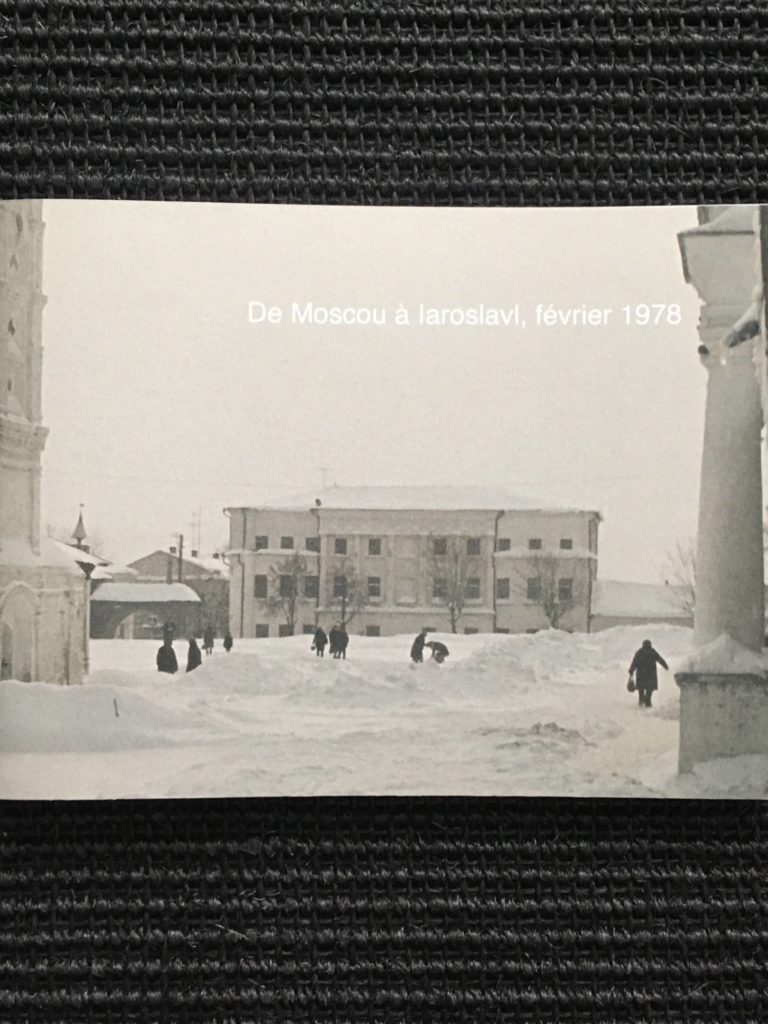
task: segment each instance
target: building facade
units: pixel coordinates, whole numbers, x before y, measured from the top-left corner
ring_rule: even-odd
[[[319,622],[325,628],[345,619],[349,633],[371,636],[405,634],[421,631],[456,632],[526,632],[554,625],[574,631],[589,631],[591,594],[596,571],[599,515],[596,511],[526,507],[511,496],[420,488],[334,488],[317,498],[300,498],[267,506],[226,509],[230,522],[230,629],[238,637],[263,637],[313,632]]]
[[[40,536],[40,496],[41,456],[48,433],[42,422],[41,395],[42,369],[42,275],[43,225],[41,200],[0,203],[0,678],[71,683],[80,681],[87,667],[87,623],[88,583],[86,575],[51,540]]]
[[[218,552],[209,557],[201,557],[197,550],[192,549],[188,555],[183,555],[173,546],[168,550],[159,549],[130,563],[129,568],[136,572],[136,581],[150,583],[165,583],[182,582],[194,591],[200,599],[198,631],[210,625],[218,637],[229,627],[229,568]]]

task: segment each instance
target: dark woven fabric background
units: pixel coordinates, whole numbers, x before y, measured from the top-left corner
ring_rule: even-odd
[[[0,806],[0,1022],[410,1021],[493,1022],[761,1021],[768,1018],[767,816],[761,805],[520,800],[355,800],[26,805]],[[0,2],[0,195],[357,203],[524,204],[732,202],[768,199],[768,6],[760,3],[438,3],[229,2]]]

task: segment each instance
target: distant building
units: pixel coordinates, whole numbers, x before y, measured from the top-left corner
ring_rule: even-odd
[[[130,563],[129,568],[137,574],[137,581],[149,583],[166,582],[182,582],[194,591],[200,599],[199,615],[201,630],[207,625],[213,626],[218,636],[222,636],[229,624],[229,568],[219,552],[207,557],[200,556],[197,550],[191,549],[188,555],[180,556],[177,548],[172,547],[168,550],[157,550]]]
[[[317,621],[326,626],[342,617],[345,589],[353,579],[361,603],[348,628],[354,633],[372,635],[412,634],[421,630],[451,631],[449,600],[459,576],[463,609],[457,624],[457,632],[526,632],[548,627],[544,598],[553,599],[563,611],[559,627],[576,631],[588,631],[592,583],[596,572],[599,512],[574,508],[559,509],[501,493],[451,487],[335,488],[316,497],[309,495],[260,506],[225,509],[230,521],[230,627],[234,636],[261,637],[285,635],[291,629],[275,599],[291,585],[283,578],[291,556],[299,554],[304,565],[296,611],[295,632],[313,632]]]
[[[40,500],[41,456],[48,432],[42,421],[42,312],[45,300],[42,291],[42,256],[43,236],[42,203],[38,199],[0,203],[0,295],[3,301],[0,322],[0,679],[36,680],[65,683],[80,682],[87,668],[88,653],[87,630],[88,581],[86,571],[40,533]]]
[[[608,580],[596,580],[593,587],[592,628],[594,632],[617,626],[663,624],[678,625],[693,628],[693,616],[688,604],[686,588],[681,586]]]
[[[96,638],[113,638],[117,636],[127,639],[160,638],[166,625],[172,625],[175,637],[190,637],[199,635],[200,598],[190,587],[179,583],[124,583],[104,582],[95,588],[91,598],[91,637]]]

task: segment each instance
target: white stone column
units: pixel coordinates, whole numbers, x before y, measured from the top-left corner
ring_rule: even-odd
[[[702,361],[708,372],[700,493],[696,570],[695,645],[699,648],[725,634],[752,650],[762,650],[765,632],[761,460],[762,409],[754,359],[754,342],[749,340],[726,352],[704,355]]]

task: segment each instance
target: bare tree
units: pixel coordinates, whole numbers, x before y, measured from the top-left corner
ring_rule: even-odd
[[[526,561],[526,567],[515,571],[518,578],[518,591],[523,598],[535,604],[541,609],[551,628],[558,629],[564,617],[574,608],[581,603],[585,595],[586,581],[575,574],[576,565],[572,559],[563,559],[552,553],[543,551],[531,555]]]
[[[470,581],[479,577],[479,559],[469,553],[470,538],[454,536],[437,538],[430,535],[428,539],[430,571],[433,585],[433,600],[441,603],[447,608],[452,633],[456,633],[459,620],[463,614],[466,602],[473,594],[469,589]]]
[[[299,604],[301,599],[302,585],[307,573],[307,562],[298,552],[294,552],[269,569],[270,592],[265,603],[270,614],[283,614],[290,634],[294,634]]]
[[[334,565],[333,573],[328,580],[325,602],[326,607],[334,611],[340,626],[343,630],[368,603],[367,583],[360,578],[351,560],[345,558]]]
[[[696,579],[696,548],[695,541],[690,538],[686,541],[678,541],[673,552],[669,554],[664,567],[664,581],[673,585],[679,607],[690,616],[694,615],[695,603]]]

